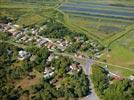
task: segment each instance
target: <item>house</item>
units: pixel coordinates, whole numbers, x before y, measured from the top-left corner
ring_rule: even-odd
[[[109,71],[108,76],[116,80],[123,80],[123,77],[120,76],[111,72],[110,73]]]
[[[13,25],[14,28],[19,29],[20,27],[21,26],[14,24],[16,25]]]
[[[36,39],[36,42],[40,43],[39,42],[43,40],[39,38],[40,39]]]
[[[0,24],[0,29],[3,31],[5,31],[5,27],[8,25],[1,23]]]
[[[75,56],[76,58],[80,58],[81,59],[85,58],[85,56],[79,53],[76,53]]]
[[[53,45],[50,41],[47,46],[48,49],[51,49]]]
[[[12,36],[16,36],[18,33],[18,31],[14,28],[12,28],[6,31],[9,32]]]
[[[11,27],[7,25],[4,26],[4,30],[5,32],[8,31],[10,28],[11,30]]]
[[[21,32],[18,32],[17,36],[16,34],[16,39],[19,39],[25,35]]]
[[[76,71],[79,72],[81,68],[79,65],[80,64],[74,63],[69,66],[69,67],[72,71]]]
[[[31,53],[21,50],[20,52],[19,50],[18,59],[19,60],[24,60],[29,58],[33,55]]]
[[[40,41],[38,45],[42,46],[43,45],[49,42],[47,40],[43,40],[41,41]]]
[[[45,67],[44,74],[44,78],[50,78],[54,73],[53,69],[49,67]]]
[[[47,46],[48,41],[44,39],[38,38],[40,39],[35,39],[38,46],[40,47],[44,45]]]
[[[29,38],[25,36],[20,39],[24,41],[25,41]]]
[[[36,30],[32,30],[32,34],[35,35],[39,34],[38,33],[38,31]]]
[[[49,62],[50,62],[55,58],[54,54],[50,54],[50,55],[47,60]]]
[[[68,46],[70,42],[64,39],[59,39],[61,40],[56,42],[62,47],[67,47]]]

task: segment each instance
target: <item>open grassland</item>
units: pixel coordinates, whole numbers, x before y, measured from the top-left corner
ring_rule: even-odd
[[[4,2],[3,4],[3,1],[0,5],[0,12],[1,10],[0,15],[1,13],[0,18],[2,21],[2,18],[7,17],[11,18],[10,17],[14,20],[16,24],[21,25],[26,25],[26,26],[38,24],[42,23],[42,22],[46,20],[44,19],[50,18],[48,17],[54,18],[58,20],[63,21],[63,14],[61,13],[57,10],[50,6],[48,7],[49,6],[44,6],[40,5],[40,7],[38,4],[34,3],[33,4],[29,3],[23,3],[25,2],[21,3],[20,2],[18,3],[14,2],[10,3]]]
[[[133,30],[129,32],[124,35],[119,39],[113,42],[110,46],[111,51],[107,53],[105,51],[105,54],[101,57],[104,59],[106,59],[107,63],[114,64],[112,65],[117,65],[132,69],[133,70],[128,70],[112,66],[110,66],[110,70],[119,74],[127,76],[132,74],[132,72],[130,71],[134,70],[134,30]]]
[[[132,29],[131,25],[134,24],[134,6],[130,3],[134,2],[132,1],[127,2],[123,0],[122,1],[120,4],[118,0],[112,0],[109,2],[105,0],[100,0],[102,1],[97,0],[93,1],[85,0],[69,0],[65,3],[61,5],[59,9],[63,11],[69,18],[69,20],[68,21],[75,26],[79,26],[78,27],[83,29],[83,30],[87,31],[88,34],[87,35],[95,37],[101,41],[105,46],[109,46],[107,45],[116,38],[118,38],[118,35],[117,35],[119,32],[119,37],[124,30],[128,31],[128,29],[126,29],[130,26]],[[110,37],[110,41],[109,39]]]

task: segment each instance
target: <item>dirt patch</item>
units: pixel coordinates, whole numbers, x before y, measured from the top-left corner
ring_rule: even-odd
[[[42,76],[39,72],[33,72],[32,74],[36,76],[32,78],[28,76],[27,76],[19,82],[16,86],[17,87],[21,86],[22,89],[26,89],[32,86],[40,83]]]

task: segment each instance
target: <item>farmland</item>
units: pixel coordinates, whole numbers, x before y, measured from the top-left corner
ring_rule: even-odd
[[[117,64],[117,66],[121,66],[132,69],[134,68],[134,49],[134,39],[133,35],[134,29],[133,30],[134,20],[134,2],[130,0],[129,2],[128,2],[124,0],[121,1],[115,0],[108,1],[104,0],[101,1],[97,0],[93,1],[85,0],[68,0],[68,1],[62,4],[59,8],[60,10],[64,12],[68,19],[66,24],[73,25],[70,27],[76,28],[76,30],[80,31],[80,29],[84,31],[85,31],[86,35],[93,38],[97,40],[106,47],[108,47],[111,51],[107,53],[105,50],[104,53],[100,60],[106,60],[108,64],[112,64],[114,66],[108,66],[111,71],[123,76],[127,76],[132,75],[133,71],[132,72],[128,70],[116,67]]]
[[[122,4],[116,4],[111,1],[112,2],[106,2],[105,0],[101,1],[89,1],[85,0],[83,1],[69,0],[65,3],[61,5],[59,9],[63,11],[69,18],[70,23],[74,25],[78,26],[88,31],[89,35],[88,33],[89,36],[93,34],[94,35],[102,41],[104,41],[110,38],[112,38],[110,37],[117,34],[120,32],[125,31],[123,30],[134,23],[134,14],[133,9],[134,11],[134,6],[129,3],[126,4],[125,0]],[[127,5],[124,5],[125,4]]]

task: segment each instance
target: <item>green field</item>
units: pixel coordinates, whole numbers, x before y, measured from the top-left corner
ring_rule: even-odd
[[[111,51],[108,53],[105,52],[103,56],[102,55],[102,59],[106,59],[107,63],[108,63],[112,64],[116,66],[116,65],[130,69],[130,70],[129,70],[122,68],[111,66],[109,66],[110,70],[120,75],[127,76],[128,76],[134,73],[134,71],[131,71],[134,70],[134,33],[133,35],[134,31],[134,30],[130,32],[124,35],[124,36],[117,40],[113,42],[110,46]]]
[[[134,47],[134,39],[133,41],[134,33],[133,35],[134,30],[130,32],[125,35],[121,38],[114,42],[112,42],[114,43],[110,46],[111,50],[109,53],[110,57],[109,55],[109,58],[107,58],[108,62],[124,66],[128,67],[133,65],[134,67],[134,49],[133,51]]]

